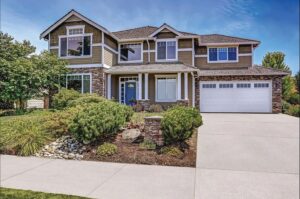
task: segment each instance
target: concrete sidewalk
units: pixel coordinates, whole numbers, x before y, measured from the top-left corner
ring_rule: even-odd
[[[27,189],[37,191],[68,194],[91,197],[91,198],[112,199],[118,199],[122,198],[127,199],[151,199],[156,198],[169,199],[194,199],[195,175],[195,168],[190,168],[174,167],[125,164],[85,161],[64,160],[54,159],[47,159],[31,157],[22,157],[1,155],[1,186],[11,188]]]

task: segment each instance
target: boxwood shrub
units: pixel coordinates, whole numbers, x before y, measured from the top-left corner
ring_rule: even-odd
[[[161,123],[161,127],[163,132],[164,141],[166,145],[172,144],[176,144],[181,143],[185,141],[192,136],[194,129],[202,125],[202,118],[198,110],[198,109],[190,107],[178,106],[174,106],[166,111],[163,116],[164,116]]]
[[[121,104],[107,100],[100,103],[92,103],[86,106],[82,107],[82,109],[77,112],[70,123],[69,128],[70,132],[74,134],[77,139],[85,144],[87,144],[110,137],[116,133],[122,125],[124,125],[131,117],[133,113],[131,108]]]

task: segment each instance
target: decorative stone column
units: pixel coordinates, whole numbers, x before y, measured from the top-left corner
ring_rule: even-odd
[[[143,105],[142,106],[144,111],[148,111],[150,106],[150,100],[149,100],[143,99],[145,100],[137,100],[137,104]]]
[[[282,77],[274,77],[272,80],[272,112],[275,113],[281,113],[282,111],[282,102],[281,104],[282,96]]]
[[[162,116],[149,116],[151,117],[146,117],[144,118],[145,122],[144,132],[145,136],[144,139],[153,141],[154,142],[159,146],[162,146],[164,143],[161,127],[161,122]]]

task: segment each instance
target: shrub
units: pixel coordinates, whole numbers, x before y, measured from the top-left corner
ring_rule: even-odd
[[[1,127],[0,132],[1,136],[0,141],[0,151],[9,152],[13,152],[11,153],[21,155],[23,156],[27,156],[31,155],[35,153],[51,139],[50,135],[45,132],[40,124],[41,124],[41,120],[37,118],[27,117],[23,117],[21,118],[17,118],[4,121],[1,122]]]
[[[283,113],[287,113],[291,105],[291,104],[284,100],[282,100],[282,111]]]
[[[96,94],[84,94],[79,97],[79,98],[69,101],[67,105],[69,107],[82,106],[87,105],[85,104],[95,103],[99,103],[104,101],[108,99],[106,99],[104,98],[99,96]]]
[[[157,104],[152,104],[151,106],[150,104],[149,111],[150,112],[163,112],[163,109],[161,105]]]
[[[77,139],[85,144],[88,144],[97,140],[106,138],[114,135],[125,122],[129,120],[132,114],[132,110],[124,105],[114,102],[106,100],[100,103],[93,103],[89,105],[85,106],[75,114],[69,126],[69,130],[73,133]]]
[[[80,93],[72,89],[71,90],[64,88],[62,88],[58,93],[53,96],[53,100],[52,104],[55,109],[63,109],[67,107],[69,102],[76,99],[80,97],[81,95]]]
[[[161,125],[162,130],[165,144],[178,143],[184,142],[186,140],[192,136],[194,129],[202,125],[202,118],[198,110],[194,108],[181,106],[174,106],[166,111],[162,120]]]
[[[156,149],[156,144],[151,140],[145,140],[141,143],[140,144],[139,146],[141,149],[154,150]]]
[[[178,147],[170,146],[165,146],[167,147],[164,147],[161,149],[161,153],[171,156],[179,158],[183,156],[184,154]]]
[[[297,93],[295,93],[291,95],[288,100],[289,103],[295,105],[300,104],[300,95]]]
[[[61,135],[69,133],[68,127],[74,116],[82,107],[78,106],[75,108],[71,108],[61,111],[57,111],[51,114],[43,119],[43,127],[45,130],[47,132],[55,136],[56,137],[63,136]]]
[[[109,143],[104,143],[98,147],[96,153],[98,154],[96,155],[105,156],[110,156],[116,153],[117,151],[117,146],[113,144]]]
[[[293,116],[300,117],[300,105],[291,105],[288,110],[287,113],[288,114]]]

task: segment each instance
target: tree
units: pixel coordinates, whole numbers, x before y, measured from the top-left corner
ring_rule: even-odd
[[[285,54],[281,52],[268,52],[264,57],[262,63],[263,66],[266,67],[270,67],[276,69],[284,70],[285,71],[290,72],[290,68],[286,65],[284,61],[285,57]]]
[[[296,88],[299,94],[300,92],[300,71],[298,71],[295,76]]]
[[[1,43],[0,54],[0,101],[17,101],[20,108],[25,109],[25,101],[41,93],[46,90],[56,88],[59,84],[59,78],[67,72],[65,61],[59,60],[56,55],[51,54],[47,52],[44,52],[39,55],[31,55],[36,49],[27,41],[20,42],[14,41],[12,37],[7,34],[0,33],[0,39]]]
[[[268,52],[264,57],[262,63],[263,66],[266,67],[270,67],[275,69],[279,69],[288,72],[290,72],[290,69],[288,65],[284,63],[285,55],[285,54],[281,52]],[[289,75],[285,77],[284,77],[282,81],[282,91],[283,99],[288,100],[295,91],[295,83],[294,78]]]

